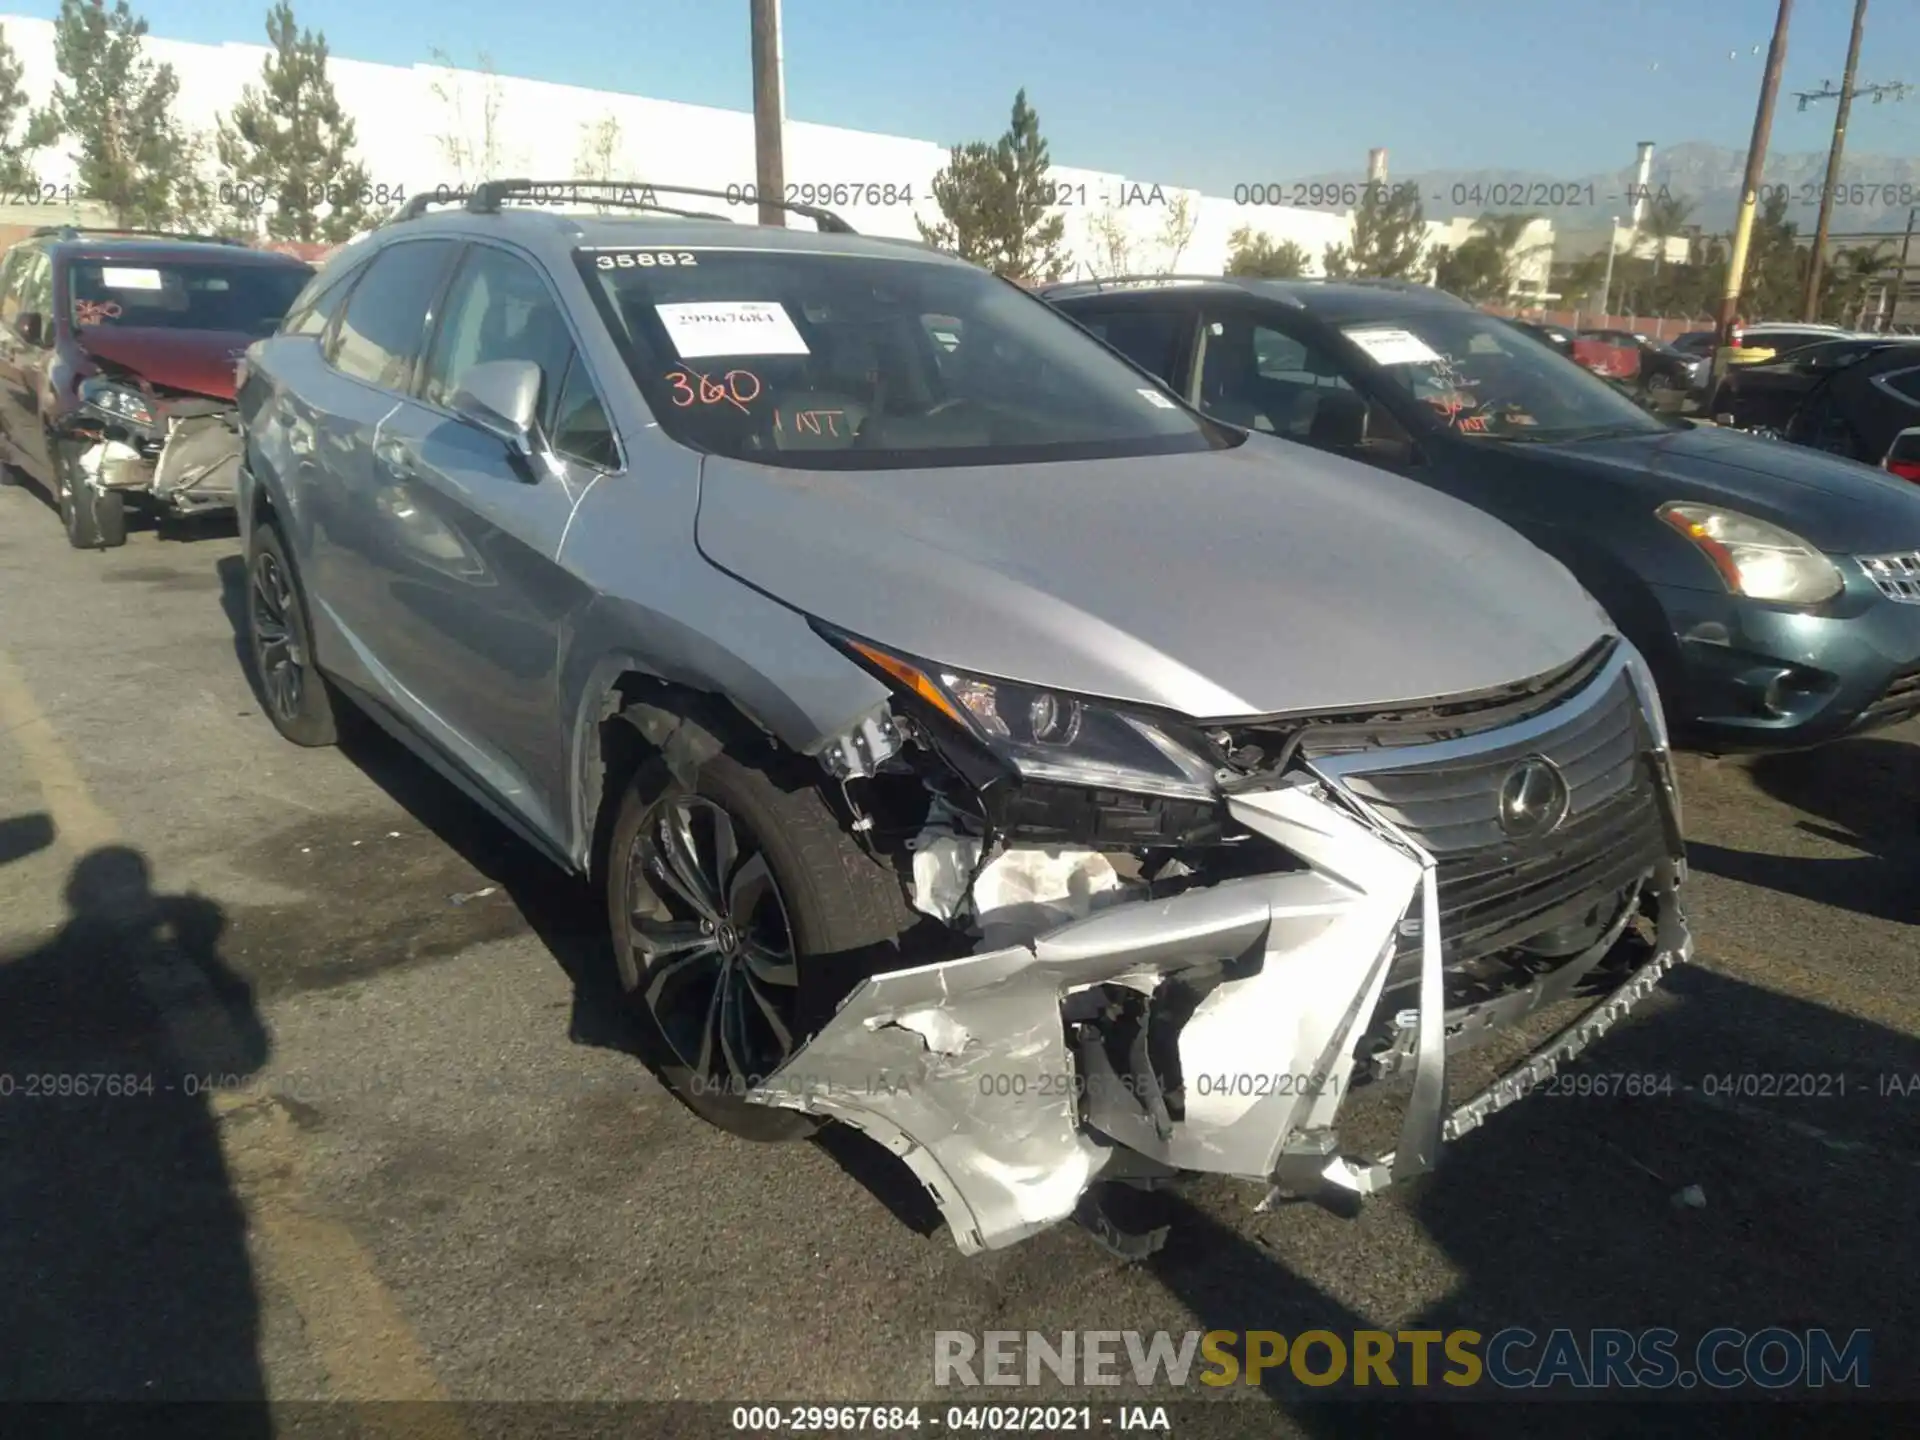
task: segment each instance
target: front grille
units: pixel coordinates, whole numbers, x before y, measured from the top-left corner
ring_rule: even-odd
[[[1920,604],[1920,551],[1858,557],[1858,563],[1882,595],[1897,603]]]
[[[1566,781],[1571,798],[1566,824],[1574,823],[1634,784],[1638,749],[1637,704],[1626,672],[1617,671],[1596,703],[1574,706],[1568,719],[1528,738],[1499,743],[1497,734],[1485,737],[1491,744],[1459,759],[1392,769],[1354,770],[1344,778],[1348,788],[1425,847],[1437,859],[1512,845],[1499,823],[1499,793],[1504,779],[1520,761],[1537,754],[1556,764]]]
[[[1650,872],[1661,860],[1665,834],[1651,770],[1646,760],[1637,696],[1624,667],[1614,666],[1611,675],[1565,703],[1566,716],[1519,728],[1511,739],[1492,732],[1468,749],[1448,745],[1449,756],[1390,768],[1371,768],[1390,759],[1379,752],[1331,769],[1340,783],[1427,850],[1436,860],[1443,960],[1452,967],[1529,940],[1557,927],[1580,922]],[[1546,836],[1516,841],[1500,827],[1499,798],[1503,783],[1518,764],[1535,755],[1550,760],[1566,780],[1570,800],[1565,820]],[[1417,923],[1402,927],[1402,958],[1418,956]]]
[[[1920,715],[1920,671],[1915,671],[1895,678],[1879,698],[1865,708],[1855,721],[1852,728],[1855,732],[1893,725]]]
[[[1518,723],[1550,710],[1583,690],[1614,656],[1617,642],[1609,635],[1567,665],[1530,679],[1484,691],[1384,711],[1311,713],[1224,722],[1236,760],[1249,770],[1296,750],[1307,759],[1425,744],[1480,734]]]

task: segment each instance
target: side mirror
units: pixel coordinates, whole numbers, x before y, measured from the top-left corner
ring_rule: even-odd
[[[13,329],[20,339],[31,345],[38,347],[44,344],[45,318],[40,312],[27,311],[19,314],[13,322]]]
[[[481,363],[468,370],[451,402],[453,410],[505,441],[519,458],[530,461],[535,455],[535,424],[542,377],[539,366],[528,360],[505,360]]]

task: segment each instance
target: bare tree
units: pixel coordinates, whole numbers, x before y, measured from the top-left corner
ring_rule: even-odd
[[[1191,192],[1176,191],[1166,206],[1166,214],[1159,236],[1159,244],[1165,259],[1160,273],[1171,274],[1178,271],[1180,261],[1196,230],[1198,219]]]
[[[1089,220],[1088,229],[1094,244],[1094,254],[1086,264],[1094,279],[1127,275],[1131,269],[1132,241],[1125,221],[1115,207],[1109,206]]]
[[[454,168],[459,185],[466,186],[496,176],[502,161],[499,117],[503,98],[499,79],[490,56],[483,51],[479,57],[480,91],[474,125],[469,123],[466,75],[455,67],[448,53],[435,47],[430,54],[443,73],[430,83],[430,90],[446,109],[447,128],[436,138],[446,162]]]
[[[574,172],[583,179],[610,180],[618,178],[623,164],[623,132],[618,118],[609,111],[595,121],[585,122],[580,127],[580,142],[575,161]]]

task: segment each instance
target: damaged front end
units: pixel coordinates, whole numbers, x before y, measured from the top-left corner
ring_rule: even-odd
[[[964,677],[932,673],[852,641],[847,646],[899,689],[892,709],[836,742],[821,759],[847,794],[856,830],[873,828],[854,791],[912,774],[933,797],[910,848],[915,906],[954,927],[951,956],[865,978],[803,1047],[747,1098],[844,1121],[899,1155],[932,1195],[963,1253],[1005,1247],[1078,1212],[1094,1186],[1208,1172],[1245,1178],[1279,1195],[1369,1194],[1435,1166],[1441,1146],[1523,1096],[1602,1034],[1692,952],[1679,897],[1685,858],[1664,726],[1650,677],[1631,647],[1609,638],[1563,671],[1503,691],[1400,714],[1295,717],[1207,726],[1201,736],[1133,716],[1097,734],[1113,713],[1075,705],[1074,766],[1049,757],[1042,732],[1062,733],[1053,697],[1002,685],[981,704]],[[1450,1096],[1449,1059],[1530,1025],[1553,1025],[1494,1081],[1460,1102]],[[1396,1144],[1380,1155],[1350,1155],[1341,1124],[1352,1092],[1373,1087],[1401,1103]]]
[[[230,401],[159,389],[131,375],[97,375],[80,382],[77,405],[62,425],[63,438],[76,445],[77,480],[101,492],[138,495],[174,514],[190,514],[230,507],[235,503],[242,443],[238,407]]]

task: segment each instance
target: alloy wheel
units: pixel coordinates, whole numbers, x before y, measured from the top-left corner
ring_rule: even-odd
[[[699,796],[676,792],[654,803],[641,823],[629,859],[625,909],[629,932],[616,947],[623,985],[643,1002],[677,1058],[692,1071],[697,1083],[738,1097],[778,1069],[795,1050],[799,974],[787,910],[763,849],[719,804]]]
[[[276,556],[268,552],[256,557],[251,595],[251,614],[257,670],[270,703],[281,720],[297,719],[304,690],[304,657],[293,622],[295,602],[290,582]]]

